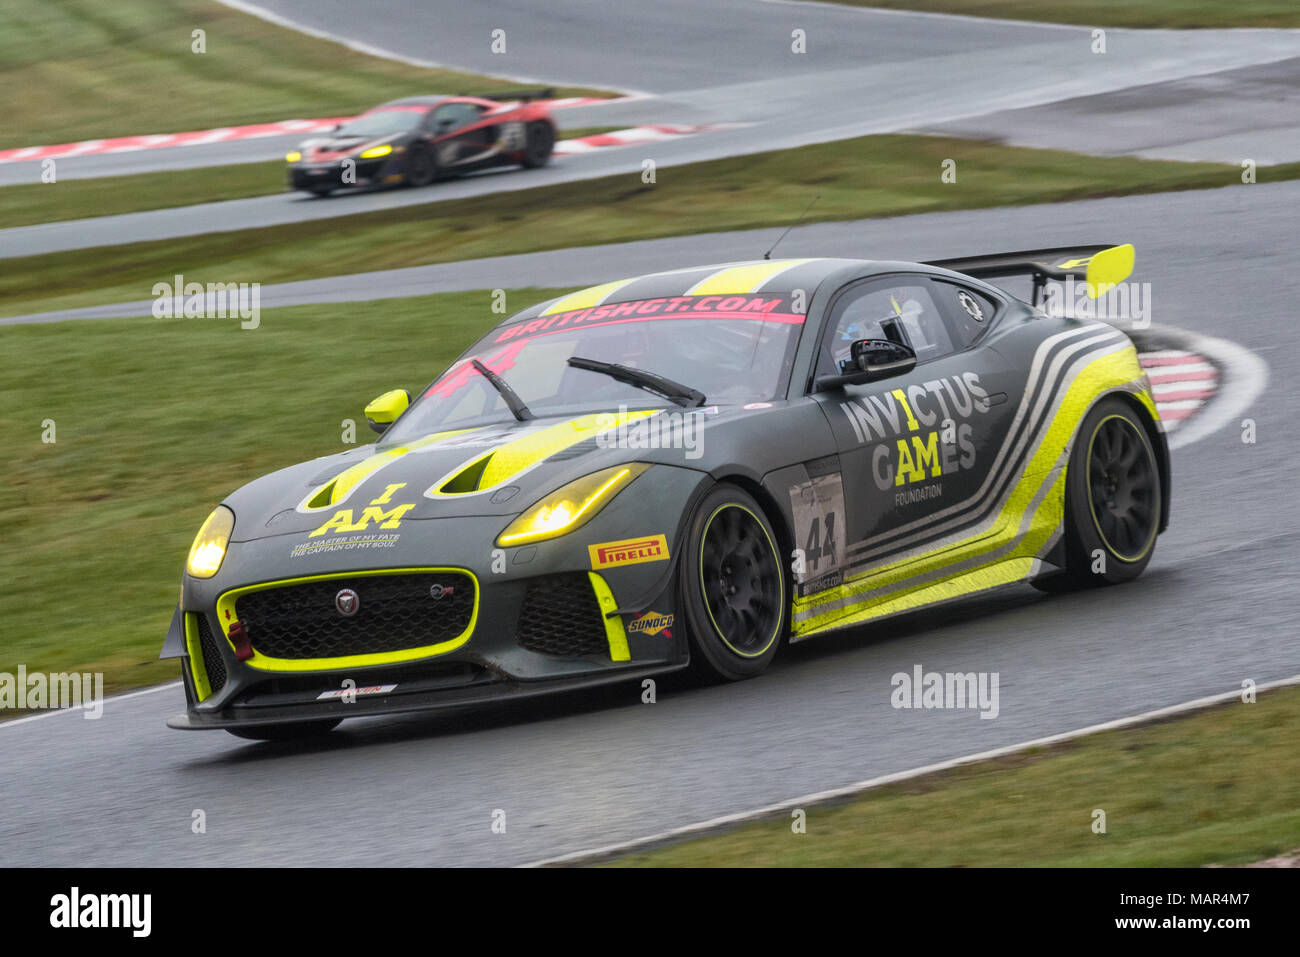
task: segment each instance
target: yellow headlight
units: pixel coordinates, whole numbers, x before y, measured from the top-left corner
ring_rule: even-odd
[[[302,160],[302,154],[298,151],[292,151],[287,153],[285,158],[287,162],[293,163]]]
[[[364,151],[360,154],[360,158],[367,159],[381,157],[390,154],[393,150],[393,146],[385,144],[373,147]]]
[[[644,463],[633,463],[596,472],[574,481],[549,494],[522,513],[501,534],[496,541],[499,546],[515,546],[561,536],[579,528],[597,514],[618,492],[650,466]]]
[[[226,506],[218,506],[204,522],[194,540],[188,556],[186,570],[193,577],[206,579],[216,574],[222,564],[234,525],[234,513]]]

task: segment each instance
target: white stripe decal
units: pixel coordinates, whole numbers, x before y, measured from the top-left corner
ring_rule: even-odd
[[[1019,485],[1021,475],[1008,483],[990,514],[974,525],[962,525],[968,519],[966,515],[939,527],[953,530],[935,540],[927,536],[940,529],[928,528],[904,541],[887,547],[893,549],[882,555],[879,551],[863,553],[855,559],[851,558],[846,574],[846,585],[869,576],[874,569],[909,559],[909,553],[903,549],[913,541],[924,540],[912,553],[929,553],[965,542],[974,543],[991,531],[1002,516],[1006,503]],[[1075,359],[1060,386],[1054,390],[1049,417],[1044,421],[1049,424],[1054,419],[1070,383],[1081,368],[1103,357],[1128,348],[1128,340],[1108,348],[1092,349]],[[1030,461],[1037,452],[1046,433],[1047,428],[1038,428],[1033,446],[1025,461]],[[811,605],[817,615],[826,605]],[[1050,479],[1053,473],[1048,469],[1044,474]],[[1076,351],[1085,344],[1080,344],[1069,351]]]
[[[1009,491],[997,492],[1007,484],[1009,476],[1001,474],[1009,462],[1017,458],[1030,436],[1026,422],[1036,421],[1042,402],[1031,412],[1030,406],[1036,397],[1044,399],[1044,384],[1055,380],[1064,361],[1081,349],[1100,346],[1111,340],[1118,340],[1127,346],[1128,340],[1115,330],[1108,327],[1100,333],[1095,325],[1060,333],[1044,341],[1035,352],[1023,397],[995,459],[979,489],[968,498],[931,515],[919,518],[874,540],[887,543],[871,548],[872,543],[860,543],[848,550],[861,552],[859,560],[899,550],[920,539],[958,525],[968,517],[970,512],[983,510],[987,500],[996,496],[1004,501]],[[1082,336],[1091,336],[1059,353],[1047,369],[1042,368],[1045,358],[1057,344]],[[901,535],[907,536],[896,541],[889,541]],[[952,521],[941,521],[951,516]]]

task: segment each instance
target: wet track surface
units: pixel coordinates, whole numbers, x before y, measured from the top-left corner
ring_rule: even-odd
[[[326,218],[621,173],[637,175],[646,156],[662,167],[862,135],[956,124],[967,134],[1088,151],[1076,131],[1099,123],[1098,152],[1127,152],[1149,147],[1191,158],[1300,159],[1300,141],[1287,137],[1288,99],[1271,109],[1233,107],[1259,90],[1255,70],[1282,60],[1266,77],[1279,90],[1296,86],[1300,31],[1107,31],[1107,53],[1093,54],[1090,28],[955,18],[819,4],[726,0],[676,0],[635,6],[576,0],[548,5],[544,16],[523,0],[434,5],[405,0],[368,3],[369,16],[357,22],[352,0],[271,0],[261,6],[314,28],[344,30],[351,38],[401,54],[475,71],[643,92],[642,99],[564,110],[558,119],[566,126],[730,123],[737,127],[635,147],[558,158],[547,169],[474,176],[424,189],[360,193],[323,199],[288,193],[197,206],[0,230],[0,258]],[[59,160],[61,179],[279,158],[299,137],[275,138]],[[1109,97],[1133,87],[1183,83],[1179,95],[1149,95],[1117,112]],[[1198,100],[1205,97],[1229,134],[1210,144],[1196,122]],[[40,181],[40,162],[0,164],[0,185]],[[1069,124],[1037,124],[1033,108],[1067,100]],[[507,54],[491,53],[491,30],[506,29]],[[792,30],[804,30],[807,53],[792,53]],[[1128,150],[1123,144],[1134,128],[1143,132]],[[1055,142],[1042,129],[1060,129]]]
[[[516,864],[602,845],[888,773],[1132,714],[1300,671],[1300,636],[1292,626],[1299,571],[1292,473],[1300,399],[1291,383],[1296,305],[1290,244],[1300,183],[806,227],[790,235],[783,254],[940,255],[1070,241],[1134,240],[1139,250],[1137,279],[1153,283],[1156,322],[1234,340],[1268,360],[1274,380],[1250,409],[1259,441],[1245,445],[1235,423],[1174,453],[1173,521],[1142,580],[1106,591],[1047,597],[1027,587],[786,647],[768,675],[740,685],[701,688],[665,678],[655,705],[641,704],[638,686],[444,716],[354,721],[311,747],[253,744],[217,733],[172,733],[162,722],[183,707],[179,686],[109,702],[99,722],[64,713],[0,729],[9,772],[0,783],[0,864],[333,864],[360,859],[379,864]],[[716,237],[688,237],[670,242],[517,257],[510,285],[576,280],[587,256],[608,276],[727,256]],[[889,706],[890,676],[919,664],[927,670],[1000,672],[1001,709],[996,720],[981,720],[975,711],[896,711]],[[206,811],[207,834],[190,833],[193,810]],[[496,808],[508,815],[505,836],[490,831]],[[624,268],[649,248],[640,269]]]

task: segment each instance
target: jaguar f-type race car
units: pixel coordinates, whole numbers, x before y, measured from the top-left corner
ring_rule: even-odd
[[[224,728],[242,736],[270,738],[326,731],[344,718],[445,707],[639,678],[690,666],[724,680],[752,677],[766,669],[781,645],[1028,580],[1047,590],[1122,582],[1140,575],[1170,514],[1170,458],[1150,386],[1127,335],[1102,321],[1050,314],[1039,303],[1050,283],[1082,281],[1093,296],[1128,277],[1132,246],[1046,250],[928,264],[837,259],[762,261],[687,269],[607,283],[531,307],[496,326],[415,397],[394,389],[365,407],[378,443],[285,468],[246,484],[214,509],[193,542],[163,656],[179,658],[189,710],[168,722],[175,728]],[[1004,291],[1000,278],[1033,284],[1025,300]]]
[[[454,96],[409,97],[385,103],[343,123],[327,134],[307,140],[286,156],[289,187],[323,196],[344,187],[404,184],[410,186],[425,186],[444,176],[496,166],[517,164],[527,168],[543,167],[551,157],[557,133],[545,102],[536,100],[551,90],[502,97]]]

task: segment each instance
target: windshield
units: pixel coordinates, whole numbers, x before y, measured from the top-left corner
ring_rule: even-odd
[[[427,107],[400,107],[398,108],[385,108],[372,111],[345,123],[335,132],[334,136],[345,137],[353,136],[371,138],[396,134],[415,129],[427,111]]]
[[[673,407],[666,399],[608,375],[571,366],[566,360],[577,357],[618,364],[666,377],[704,394],[709,405],[730,405],[769,400],[783,395],[804,316],[784,311],[785,299],[768,296],[725,297],[711,296],[640,301],[568,312],[495,328],[471,348],[428,388],[383,440],[385,445],[433,432],[510,421],[513,417],[501,395],[471,364],[476,358],[506,381],[535,416],[570,416],[626,407],[642,409]],[[675,314],[666,311],[677,303]]]

